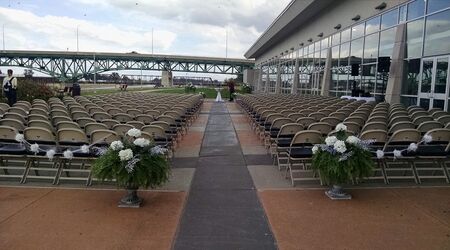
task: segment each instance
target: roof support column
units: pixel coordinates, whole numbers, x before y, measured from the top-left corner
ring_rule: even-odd
[[[404,70],[404,63],[406,39],[406,24],[404,23],[397,26],[397,28],[393,52],[391,63],[389,71],[389,75],[388,82],[386,88],[386,93],[385,98],[386,102],[393,103],[400,103],[400,97],[401,91],[402,81]]]
[[[277,75],[275,87],[275,94],[280,94],[281,92],[281,74],[280,70],[281,68],[279,64],[277,66]]]
[[[299,81],[298,72],[299,74],[299,60],[300,59],[296,58],[294,66],[295,67],[294,69],[293,82],[291,92],[293,94],[297,94]]]
[[[332,52],[331,48],[328,48],[327,51],[327,55],[325,63],[323,79],[322,80],[321,96],[329,96],[329,92],[332,80],[331,73],[332,75],[331,68],[332,56]]]

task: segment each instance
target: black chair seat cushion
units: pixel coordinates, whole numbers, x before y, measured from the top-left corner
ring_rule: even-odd
[[[309,148],[302,147],[304,148],[294,148],[289,152],[289,156],[292,158],[311,158],[312,156],[312,148],[307,147]]]
[[[23,155],[28,153],[24,144],[16,143],[13,144],[2,144],[0,147],[0,154],[4,154],[19,155]]]
[[[417,151],[417,155],[420,156],[445,156],[449,155],[449,153],[445,151],[446,147],[446,145],[420,145]]]
[[[290,146],[292,139],[290,138],[279,138],[277,142],[277,146],[280,147],[290,147]]]

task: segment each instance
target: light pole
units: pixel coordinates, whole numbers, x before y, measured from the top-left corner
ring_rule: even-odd
[[[77,52],[79,52],[79,25],[77,25],[76,32],[76,36],[77,48]]]
[[[2,37],[3,51],[5,51],[5,24],[3,24],[2,27]]]

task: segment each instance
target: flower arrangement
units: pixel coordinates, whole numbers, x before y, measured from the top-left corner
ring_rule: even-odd
[[[251,86],[245,83],[244,82],[241,86],[241,89],[242,93],[247,93],[249,94],[253,91],[252,90]]]
[[[206,98],[206,94],[203,92],[199,92],[198,94],[202,96],[204,98]]]
[[[325,184],[339,185],[347,183],[355,179],[359,179],[367,177],[371,175],[373,170],[373,162],[371,153],[368,146],[374,142],[372,141],[364,141],[354,136],[347,136],[347,127],[343,124],[338,124],[336,127],[336,136],[330,136],[325,139],[325,144],[315,145],[312,150],[313,151],[312,166],[315,171],[319,173],[322,180]]]
[[[106,152],[95,161],[92,168],[93,175],[103,181],[116,179],[117,186],[129,188],[149,187],[154,188],[163,184],[169,179],[169,166],[166,155],[167,150],[156,145],[151,141],[141,137],[141,131],[133,128],[127,132],[127,137],[122,141],[116,141],[112,142]]]

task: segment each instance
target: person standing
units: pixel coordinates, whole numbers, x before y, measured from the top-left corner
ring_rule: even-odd
[[[229,101],[232,102],[234,97],[235,89],[235,85],[233,81],[229,81],[228,84],[229,91],[230,95],[230,97]]]
[[[10,69],[8,69],[7,74],[3,81],[3,90],[5,95],[8,100],[8,102],[9,106],[13,106],[17,101],[17,81],[16,77],[13,76],[13,71]]]

